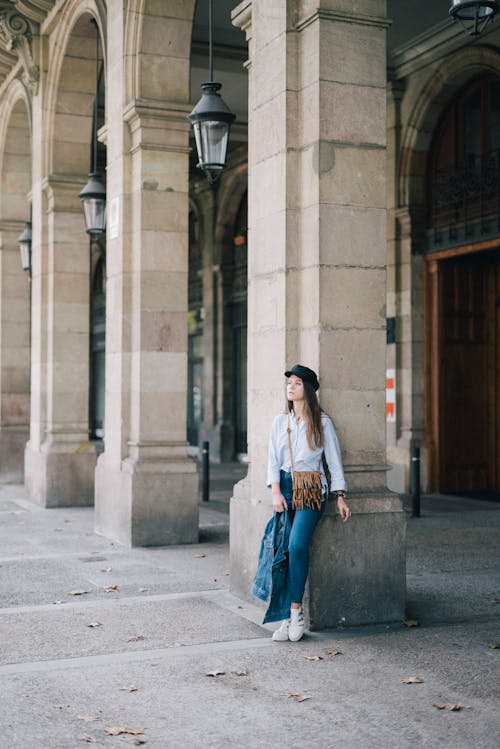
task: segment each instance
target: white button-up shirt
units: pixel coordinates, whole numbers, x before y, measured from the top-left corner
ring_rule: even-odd
[[[322,453],[324,452],[331,478],[330,491],[346,490],[339,442],[332,420],[327,414],[321,413],[321,419],[324,442],[324,446],[311,450],[307,441],[306,430],[306,424],[303,419],[298,423],[293,410],[290,414],[291,439],[292,447],[293,467],[295,471],[320,471],[323,486],[325,490],[327,485],[322,462]],[[291,472],[290,452],[287,429],[288,425],[288,416],[285,412],[277,415],[273,421],[269,444],[267,486],[280,481],[280,470]]]

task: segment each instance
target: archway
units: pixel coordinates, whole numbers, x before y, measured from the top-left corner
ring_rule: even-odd
[[[500,77],[490,74],[473,79],[460,90],[445,111],[435,133],[429,158],[425,277],[426,281],[426,429],[429,445],[429,473],[431,488],[442,492],[481,494],[500,491],[500,363],[500,315],[498,304],[500,287]]]
[[[89,368],[90,270],[90,249],[79,196],[90,172],[94,122],[93,117],[96,89],[96,33],[99,34],[99,54],[102,60],[104,53],[105,12],[101,0],[70,0],[53,26],[44,103],[43,173],[36,182],[38,209],[34,216],[35,255],[33,266],[33,388],[30,439],[26,451],[26,485],[31,498],[46,506],[92,504],[96,450],[89,440]]]
[[[409,461],[409,447],[416,444],[422,446],[422,485],[425,490],[435,489],[436,485],[432,480],[432,464],[433,436],[429,426],[429,411],[432,407],[429,386],[429,339],[428,328],[433,324],[428,314],[424,325],[424,298],[429,296],[428,278],[425,270],[429,251],[427,225],[427,198],[429,191],[428,156],[433,137],[444,113],[467,82],[476,77],[500,73],[500,55],[493,49],[479,46],[466,48],[445,58],[439,65],[412,79],[406,89],[402,88],[401,144],[395,157],[398,173],[396,184],[394,241],[395,253],[395,274],[399,279],[396,291],[397,375],[399,382],[397,401],[396,447],[388,446],[389,461],[399,465],[402,473]],[[396,490],[408,490],[408,483],[401,483]]]
[[[0,351],[0,481],[23,481],[24,448],[28,438],[30,385],[30,277],[22,269],[17,239],[30,217],[31,167],[31,142],[29,109],[25,92],[20,83],[15,81],[11,87],[10,96],[6,96],[4,110],[0,114],[0,122],[4,123],[0,137]]]

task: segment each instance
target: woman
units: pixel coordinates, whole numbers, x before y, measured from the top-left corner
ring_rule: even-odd
[[[309,544],[315,528],[324,511],[328,489],[324,465],[325,460],[330,474],[330,492],[336,494],[338,509],[343,522],[347,521],[352,513],[345,499],[345,485],[339,443],[332,420],[328,415],[321,411],[316,393],[320,385],[314,371],[302,365],[296,365],[286,372],[288,412],[275,417],[270,435],[267,485],[271,487],[274,512],[288,512],[291,523],[288,551],[288,578],[291,601],[290,615],[273,634],[273,641],[299,641],[304,631],[304,620],[302,602],[309,566]]]

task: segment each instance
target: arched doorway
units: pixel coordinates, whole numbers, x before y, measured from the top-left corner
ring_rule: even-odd
[[[428,173],[428,205],[425,301],[426,335],[426,427],[429,449],[429,480],[431,489],[451,493],[479,493],[500,492],[500,188],[500,79],[491,74],[468,82],[445,112],[436,131],[431,149]]]

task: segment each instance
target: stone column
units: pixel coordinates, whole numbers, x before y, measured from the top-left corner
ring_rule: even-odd
[[[22,221],[2,221],[0,225],[0,482],[23,482],[24,451],[29,432],[29,277],[21,268],[21,261],[17,238],[26,226]]]
[[[121,96],[110,97],[107,113],[109,133],[107,184],[111,220],[107,235],[106,382],[105,449],[96,468],[96,531],[127,545],[158,545],[194,542],[198,539],[198,481],[195,462],[187,457],[186,427],[187,359],[188,186],[188,104],[177,103],[186,99],[189,64],[184,58],[189,40],[191,3],[181,6],[166,2],[153,5],[158,15],[145,16],[142,25],[145,46],[149,38],[151,55],[145,55],[141,96],[127,103],[124,113]],[[127,90],[123,80],[123,45],[124,13],[121,1],[108,4],[108,90],[115,91]],[[164,100],[167,91],[171,91],[174,102]],[[177,19],[166,18],[170,11]]]
[[[33,198],[32,292],[31,418],[30,439],[25,450],[25,482],[30,498],[46,507],[93,504],[93,477],[96,459],[95,448],[88,438],[89,330],[89,241],[85,233],[82,210],[78,194],[87,177],[40,179],[36,159]]]
[[[385,226],[386,28],[385,1],[363,0],[353,5],[342,0],[271,4],[256,0],[242,3],[233,12],[234,23],[245,29],[249,42],[249,448],[251,465],[248,476],[236,486],[231,506],[231,583],[234,590],[247,595],[256,564],[262,527],[271,513],[270,493],[265,487],[268,436],[273,415],[283,409],[285,367],[299,361],[319,371],[322,407],[334,417],[342,446],[353,517],[347,527],[341,523],[331,502],[313,540],[309,586],[310,626],[316,628],[402,619],[405,611],[405,519],[399,497],[385,489],[385,362],[386,240]]]

